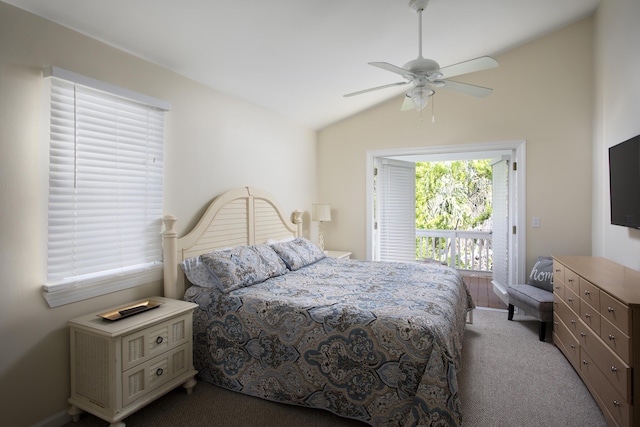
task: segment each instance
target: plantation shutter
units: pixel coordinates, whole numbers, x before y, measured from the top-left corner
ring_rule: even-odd
[[[492,215],[493,223],[492,244],[493,266],[493,281],[498,288],[506,290],[509,283],[509,225],[508,180],[508,163],[505,159],[500,161],[492,165],[493,169],[492,200],[493,211]]]
[[[416,216],[415,205],[415,163],[382,158],[378,162],[378,172],[376,186],[376,200],[377,212],[379,260],[384,261],[415,261],[416,255],[416,245],[415,220]]]
[[[48,254],[47,282],[44,287],[46,300],[53,306],[137,285],[161,278],[162,262],[161,221],[163,206],[163,168],[164,106],[159,107],[64,79],[51,78],[50,119]],[[92,83],[90,79],[67,72],[71,79]],[[82,293],[84,297],[71,297],[63,292],[71,290]]]

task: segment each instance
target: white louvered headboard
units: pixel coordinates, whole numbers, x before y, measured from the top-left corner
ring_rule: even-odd
[[[194,228],[185,236],[178,238],[174,226],[177,219],[170,214],[163,218],[165,229],[163,234],[164,274],[164,297],[182,299],[185,290],[184,275],[178,264],[185,259],[220,249],[245,245],[264,244],[270,239],[278,240],[289,237],[297,237],[302,235],[302,211],[294,211],[291,216],[291,220],[286,219],[272,195],[265,191],[249,187],[243,187],[226,192],[213,200]]]

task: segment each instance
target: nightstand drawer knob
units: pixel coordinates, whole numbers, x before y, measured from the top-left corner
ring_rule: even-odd
[[[161,344],[163,341],[163,337],[159,336],[156,339],[156,343],[159,344]]]
[[[158,368],[156,371],[156,374],[158,377],[162,375],[164,371],[163,370],[162,368]]]

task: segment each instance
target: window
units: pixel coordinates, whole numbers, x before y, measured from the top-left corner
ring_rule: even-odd
[[[45,298],[52,307],[158,280],[162,278],[162,256],[161,223],[163,204],[163,162],[164,112],[169,109],[166,103],[54,67],[44,74],[50,81],[50,122],[47,279],[44,289]]]

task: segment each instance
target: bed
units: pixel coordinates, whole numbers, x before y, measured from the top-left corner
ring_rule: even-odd
[[[462,425],[462,419],[457,380],[466,315],[474,306],[465,284],[457,270],[435,263],[392,263],[329,258],[316,246],[302,236],[302,212],[296,211],[287,218],[269,193],[249,187],[229,191],[214,200],[191,232],[179,239],[173,228],[177,218],[166,216],[164,238],[165,296],[190,300],[198,305],[194,313],[194,364],[200,379],[231,390],[274,401],[328,410],[338,415],[363,421],[373,426]]]

